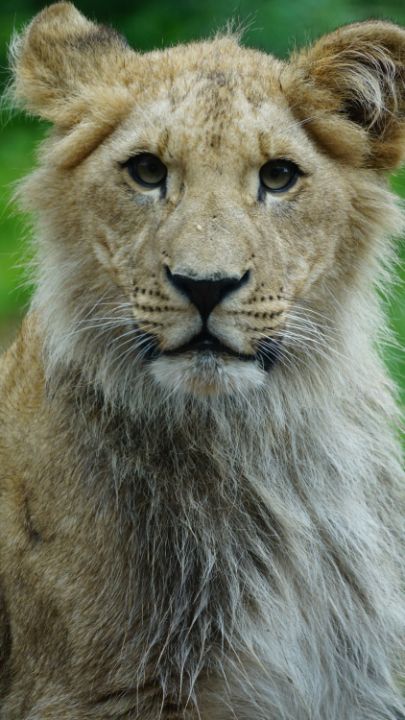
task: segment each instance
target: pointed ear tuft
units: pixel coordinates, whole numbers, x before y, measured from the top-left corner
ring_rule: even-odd
[[[94,99],[94,88],[99,84],[110,86],[117,83],[117,76],[128,55],[135,55],[120,35],[111,29],[95,24],[88,20],[70,3],[61,2],[50,6],[38,14],[21,35],[15,37],[9,50],[14,79],[11,91],[16,104],[41,117],[63,126],[71,126],[80,119],[86,105],[86,93],[88,89]]]
[[[288,78],[285,87],[293,111],[307,122],[307,127],[330,152],[354,164],[391,169],[399,165],[403,160],[405,153],[405,30],[393,24],[379,21],[371,21],[346,26],[320,39],[315,45],[292,58],[288,67]]]

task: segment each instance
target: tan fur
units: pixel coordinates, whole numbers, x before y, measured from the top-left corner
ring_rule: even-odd
[[[403,572],[403,480],[392,390],[374,346],[383,320],[373,286],[387,275],[392,256],[389,236],[399,231],[403,220],[382,171],[398,167],[404,157],[404,30],[386,22],[371,22],[342,28],[285,62],[240,46],[231,36],[140,55],[114,32],[89,22],[69,3],[59,3],[43,10],[12,44],[14,101],[56,126],[42,147],[39,168],[20,186],[19,199],[36,216],[37,291],[18,340],[0,360],[0,720],[183,719],[220,720],[395,720],[403,709],[394,681],[404,631]],[[202,327],[196,308],[168,280],[166,270],[199,279],[249,275],[248,281],[219,304],[210,315],[207,328],[236,353],[254,358],[261,341],[281,343],[279,361],[268,373],[259,360],[188,353],[145,358],[151,348],[164,353],[186,344]],[[169,169],[166,195],[137,186],[123,164],[140,151],[157,154]],[[259,170],[269,159],[291,159],[304,171],[294,186],[283,194],[259,194]]]

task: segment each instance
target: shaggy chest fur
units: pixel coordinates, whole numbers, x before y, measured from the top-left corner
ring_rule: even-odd
[[[64,718],[155,718],[162,707],[163,717],[193,717],[197,707],[203,718],[228,718],[227,704],[237,702],[241,718],[276,718],[282,703],[289,703],[291,716],[311,718],[314,712],[330,712],[331,702],[348,720],[358,687],[339,688],[335,675],[336,666],[349,670],[354,662],[364,665],[365,702],[369,672],[383,684],[381,648],[364,643],[365,627],[371,630],[383,613],[387,629],[387,607],[392,607],[392,623],[395,627],[395,585],[387,585],[388,567],[395,578],[395,550],[382,522],[394,490],[391,482],[370,507],[371,487],[382,479],[385,470],[358,445],[358,480],[347,482],[344,462],[338,468],[331,455],[344,450],[333,446],[327,415],[320,433],[319,408],[260,427],[252,427],[252,415],[239,405],[217,405],[198,411],[191,405],[169,426],[163,414],[131,420],[119,413],[106,412],[97,396],[73,389],[79,382],[60,383],[57,393],[47,392],[36,373],[12,397],[15,405],[25,402],[27,426],[32,427],[28,448],[16,443],[3,472],[2,511],[2,565],[13,632],[14,694],[4,705],[3,718],[42,717],[41,712],[55,713]],[[337,407],[342,434],[349,452],[351,432],[362,430]],[[315,707],[313,681],[321,685],[320,711]],[[311,659],[310,667],[296,664],[296,652]],[[369,499],[365,495],[360,475],[368,475]],[[384,585],[379,573],[380,562],[386,566]],[[33,452],[33,448],[48,447],[46,454]],[[66,460],[69,466],[69,483],[65,483]],[[263,687],[271,690],[263,703]],[[303,697],[309,709],[302,714]]]

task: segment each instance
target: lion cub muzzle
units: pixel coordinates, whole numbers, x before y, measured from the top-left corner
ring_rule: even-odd
[[[208,275],[201,274],[192,269],[179,272],[172,271],[166,263],[164,269],[167,283],[190,302],[190,308],[198,311],[199,323],[192,335],[186,338],[152,358],[151,373],[160,384],[170,388],[180,386],[194,394],[201,395],[234,392],[239,384],[261,385],[263,381],[263,374],[278,357],[278,353],[272,353],[271,363],[269,351],[265,355],[258,350],[245,351],[229,340],[232,335],[233,322],[228,326],[226,306],[223,310],[226,314],[219,321],[216,309],[221,313],[222,304],[231,299],[238,302],[238,293],[252,281],[252,273],[250,269],[238,273],[213,272]]]
[[[171,355],[176,355],[187,352],[208,353],[213,353],[217,355],[228,355],[244,360],[253,360],[255,356],[243,354],[232,349],[218,338],[213,332],[208,329],[208,319],[214,309],[228,296],[235,293],[249,282],[250,276],[249,270],[239,277],[222,273],[207,277],[200,277],[194,272],[190,271],[189,275],[177,273],[172,273],[169,267],[165,266],[166,276],[169,282],[181,293],[186,296],[199,312],[202,322],[201,330],[185,343],[164,354]]]

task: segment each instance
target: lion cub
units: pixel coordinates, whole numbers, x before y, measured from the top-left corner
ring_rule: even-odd
[[[55,125],[42,148],[38,169],[20,186],[19,201],[35,215],[38,286],[19,337],[0,362],[0,716],[4,720],[392,720],[404,714],[398,682],[405,628],[404,585],[404,488],[393,391],[375,344],[386,326],[375,289],[393,254],[389,237],[401,229],[401,213],[387,183],[386,171],[399,166],[404,155],[404,31],[391,23],[369,22],[343,27],[284,62],[242,46],[232,35],[146,54],[137,53],[113,30],[89,22],[70,3],[58,3],[42,11],[13,43],[14,101]]]

